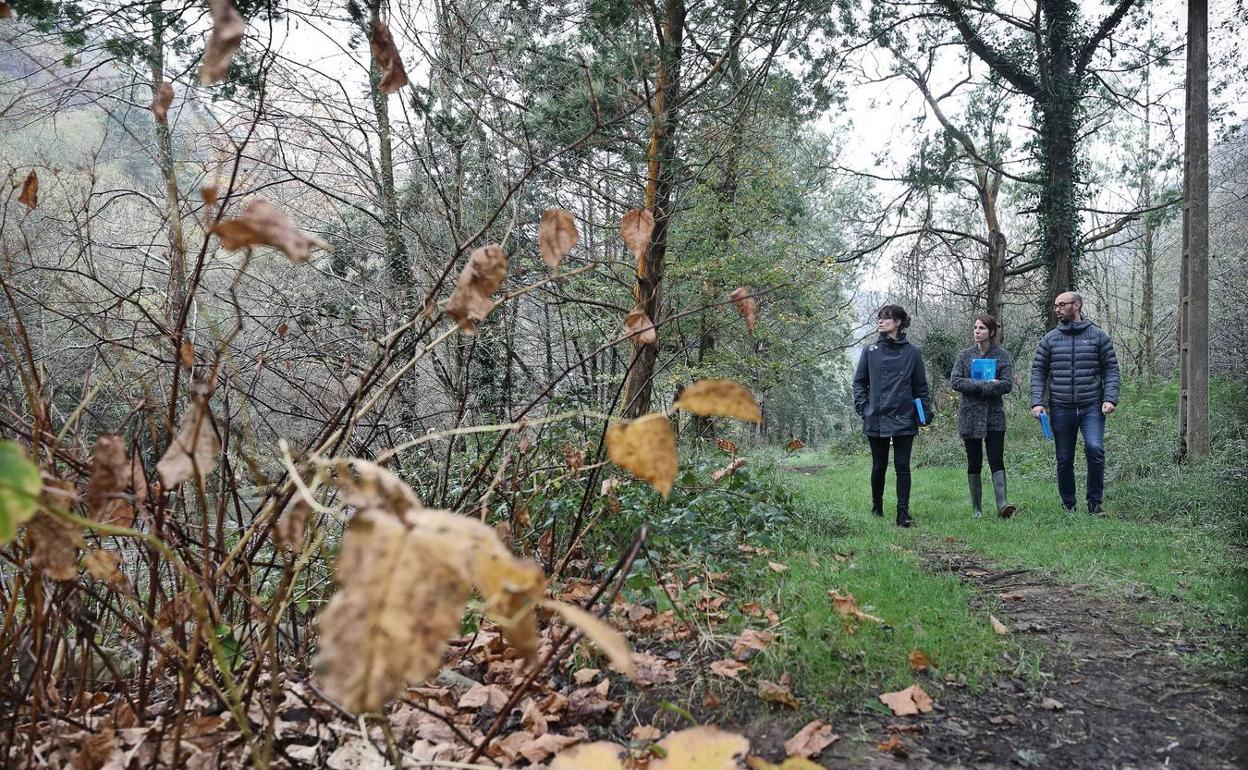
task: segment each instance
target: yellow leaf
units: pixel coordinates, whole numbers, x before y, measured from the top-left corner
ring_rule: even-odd
[[[735,770],[738,766],[737,758],[749,751],[749,740],[740,735],[723,731],[713,726],[699,726],[669,734],[658,746],[664,751],[664,756],[650,763],[649,770]]]
[[[826,770],[823,766],[817,764],[808,759],[799,757],[789,757],[779,765],[774,765],[759,757],[750,756],[746,761],[747,766],[752,770]]]
[[[636,258],[641,259],[642,255],[648,250],[655,224],[653,214],[647,209],[633,209],[626,213],[621,221],[620,229],[621,235],[626,245]]]
[[[495,304],[491,296],[497,289],[506,275],[508,259],[501,246],[493,243],[475,250],[461,272],[447,307],[446,312],[466,335],[474,335],[478,324],[489,314]]]
[[[1006,626],[994,616],[990,614],[990,621],[993,629],[997,634],[1002,636],[1010,634],[1010,629]]]
[[[547,600],[540,602],[543,606],[560,614],[567,622],[583,631],[586,636],[607,655],[615,669],[635,679],[637,674],[635,665],[632,659],[629,645],[625,636],[597,617],[576,606],[560,602]]]
[[[562,260],[578,242],[579,234],[572,213],[563,209],[551,209],[543,212],[539,229],[539,247],[542,258],[552,269],[558,267]]]
[[[563,752],[556,757],[549,766],[549,770],[623,770],[623,765],[620,759],[620,755],[624,750],[622,746],[609,742],[594,742],[596,743],[583,744]]]
[[[702,416],[724,416],[752,422],[761,422],[762,416],[758,405],[752,394],[743,386],[727,380],[707,379],[690,384],[681,391],[674,407]]]
[[[652,413],[631,422],[618,423],[609,427],[606,436],[609,459],[642,480],[648,482],[665,497],[669,495],[677,473],[677,460],[675,439],[668,418],[662,414]]]

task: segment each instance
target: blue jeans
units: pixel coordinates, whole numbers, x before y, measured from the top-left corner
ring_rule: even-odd
[[[1075,407],[1052,405],[1049,410],[1054,437],[1057,469],[1058,488],[1063,506],[1068,509],[1074,509],[1077,503],[1074,464],[1077,432],[1081,432],[1084,440],[1084,449],[1087,465],[1087,503],[1090,509],[1094,509],[1100,505],[1103,499],[1105,458],[1104,439],[1105,417],[1101,410],[1101,403]]]

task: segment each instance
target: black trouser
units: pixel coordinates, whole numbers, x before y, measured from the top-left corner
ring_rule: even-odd
[[[873,507],[882,510],[882,504],[889,453],[890,441],[893,448],[894,466],[896,478],[897,505],[899,510],[908,510],[911,483],[910,466],[911,451],[914,439],[913,435],[887,437],[868,436],[872,454],[871,486]]]
[[[963,437],[966,450],[968,475],[980,475],[982,469],[984,444],[987,446],[988,461],[990,468],[993,473],[1004,470],[1004,449],[1005,431],[988,431],[985,439]]]

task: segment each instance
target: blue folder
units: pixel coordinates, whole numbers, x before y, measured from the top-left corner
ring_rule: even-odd
[[[997,371],[997,360],[994,358],[978,358],[971,361],[971,379],[978,381],[986,381],[996,379]]]
[[[919,422],[922,426],[927,424],[927,420],[920,398],[915,398],[914,401],[916,408]]]
[[[1043,434],[1045,439],[1050,441],[1054,439],[1049,416],[1047,412],[1040,413],[1039,419]]]

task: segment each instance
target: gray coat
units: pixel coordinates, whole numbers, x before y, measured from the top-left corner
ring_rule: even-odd
[[[1119,396],[1120,382],[1119,366],[1108,334],[1087,320],[1062,323],[1042,337],[1033,359],[1031,375],[1031,406],[1044,405],[1047,388],[1049,405],[1075,407],[1099,404],[1106,401],[1117,404]]]
[[[957,415],[957,429],[960,435],[966,438],[985,438],[988,431],[1004,432],[1006,428],[1006,419],[1002,396],[1013,389],[1012,359],[1009,353],[994,343],[986,353],[981,353],[976,344],[959,352],[950,375],[950,386],[961,394]],[[990,381],[971,380],[971,361],[977,358],[995,358],[997,362],[997,374],[995,379]]]
[[[928,425],[934,416],[921,353],[917,347],[910,344],[903,333],[896,340],[882,335],[861,353],[853,382],[854,403],[858,414],[863,417],[863,429],[868,436],[883,437],[917,434],[919,425],[914,399],[921,399]]]

